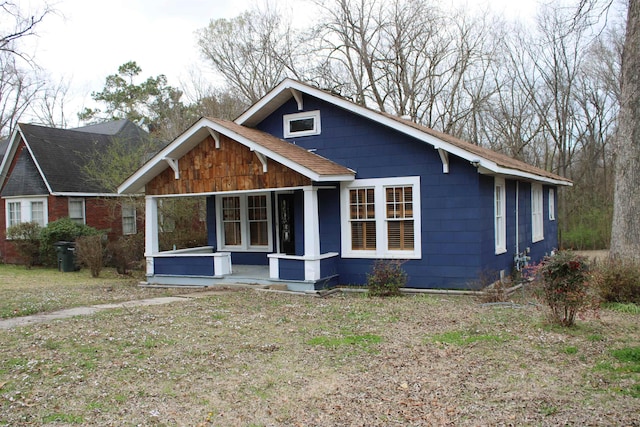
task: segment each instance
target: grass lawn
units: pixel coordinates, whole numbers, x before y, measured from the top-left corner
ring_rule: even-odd
[[[388,299],[369,298],[360,294],[336,294],[323,298],[244,290],[224,291],[172,304],[109,310],[92,315],[0,331],[0,425],[308,426],[467,425],[637,425],[640,412],[640,338],[637,327],[640,314],[603,309],[598,317],[581,318],[575,328],[563,329],[547,325],[545,311],[520,293],[517,306],[484,305],[469,297],[407,296]],[[108,275],[95,281],[87,276],[15,269],[1,266],[0,277],[3,310],[10,306],[4,299],[39,303],[37,295],[47,294],[64,306],[107,301],[112,292],[128,297],[140,291],[132,281]],[[56,286],[48,281],[47,277],[61,277]],[[30,298],[15,295],[29,293]]]
[[[118,302],[151,297],[169,295],[184,291],[164,289],[156,289],[142,288],[137,285],[143,277],[125,276],[118,275],[113,268],[103,270],[100,278],[91,278],[89,269],[83,269],[77,272],[62,273],[54,269],[38,268],[27,270],[24,266],[6,265],[0,265],[0,318],[6,318],[23,316],[79,306]]]

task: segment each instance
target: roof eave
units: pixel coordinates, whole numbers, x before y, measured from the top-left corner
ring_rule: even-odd
[[[204,139],[209,133],[208,128],[218,132],[242,144],[251,150],[260,153],[273,160],[284,165],[316,182],[323,182],[353,180],[355,174],[331,174],[325,175],[318,173],[287,158],[207,118],[201,118],[194,125],[161,151],[117,188],[118,194],[129,194],[140,193],[146,184],[168,167],[165,158],[180,158]]]
[[[570,186],[574,185],[570,180],[556,179],[511,168],[499,166],[494,162],[475,153],[468,151],[453,144],[402,122],[335,96],[324,91],[287,78],[285,79],[235,120],[237,124],[248,126],[255,126],[263,119],[278,108],[293,96],[292,90],[300,91],[323,100],[339,107],[375,121],[381,124],[398,130],[407,135],[429,144],[435,148],[444,150],[451,154],[471,162],[481,161],[482,165],[495,174],[505,175],[557,185]]]
[[[15,156],[21,139],[24,143],[25,147],[32,159],[50,195],[53,193],[52,189],[44,173],[19,124],[18,124],[10,140],[7,150],[0,166],[0,188],[2,188],[8,176],[10,166]]]
[[[516,169],[503,167],[491,162],[479,161],[478,168],[479,173],[487,175],[497,175],[530,181],[542,182],[550,185],[567,186],[571,187],[574,183],[569,180],[565,180],[548,177],[543,176],[524,171],[521,171]]]

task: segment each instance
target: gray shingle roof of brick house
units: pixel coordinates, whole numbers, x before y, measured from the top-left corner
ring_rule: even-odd
[[[2,191],[2,197],[55,193],[72,193],[95,194],[113,193],[113,189],[109,189],[87,179],[82,170],[96,154],[102,152],[118,138],[132,144],[140,142],[149,135],[127,119],[75,129],[61,129],[29,124],[19,124],[16,139],[21,138],[27,147],[19,157]],[[15,155],[15,147],[10,147],[7,151],[7,155]],[[8,165],[4,165],[5,170],[8,171]],[[10,141],[15,145],[18,141]]]

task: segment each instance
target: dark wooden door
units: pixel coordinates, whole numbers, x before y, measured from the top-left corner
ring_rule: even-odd
[[[295,243],[294,220],[294,194],[280,194],[278,197],[279,242],[280,242],[279,252],[289,255],[295,255]]]

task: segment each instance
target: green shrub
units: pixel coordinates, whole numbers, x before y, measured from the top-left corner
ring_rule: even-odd
[[[608,260],[597,265],[592,274],[592,283],[597,290],[602,300],[606,302],[627,303],[640,304],[640,265],[632,261],[612,260]]]
[[[406,285],[407,280],[407,276],[401,267],[404,261],[394,260],[376,260],[373,266],[372,273],[367,275],[368,292],[369,296],[395,296],[400,295],[400,289]]]
[[[561,251],[552,256],[545,257],[537,269],[538,285],[539,296],[551,310],[552,322],[565,326],[570,326],[574,324],[576,314],[590,305],[591,301],[588,283],[588,264],[586,258],[569,251]]]
[[[75,249],[76,253],[76,260],[78,264],[83,265],[90,269],[92,278],[98,277],[104,265],[105,249],[104,240],[105,242],[104,236],[100,235],[91,235],[87,236],[81,236],[76,239],[76,245]]]
[[[99,231],[92,227],[82,224],[75,223],[70,218],[66,217],[52,222],[48,223],[46,227],[42,228],[40,234],[40,252],[44,263],[50,265],[56,265],[56,257],[53,245],[57,242],[62,241],[75,241],[78,237],[99,234]]]
[[[11,240],[17,251],[21,261],[25,264],[28,269],[39,262],[40,246],[40,234],[41,228],[37,222],[24,222],[12,226],[7,229],[6,237]]]

